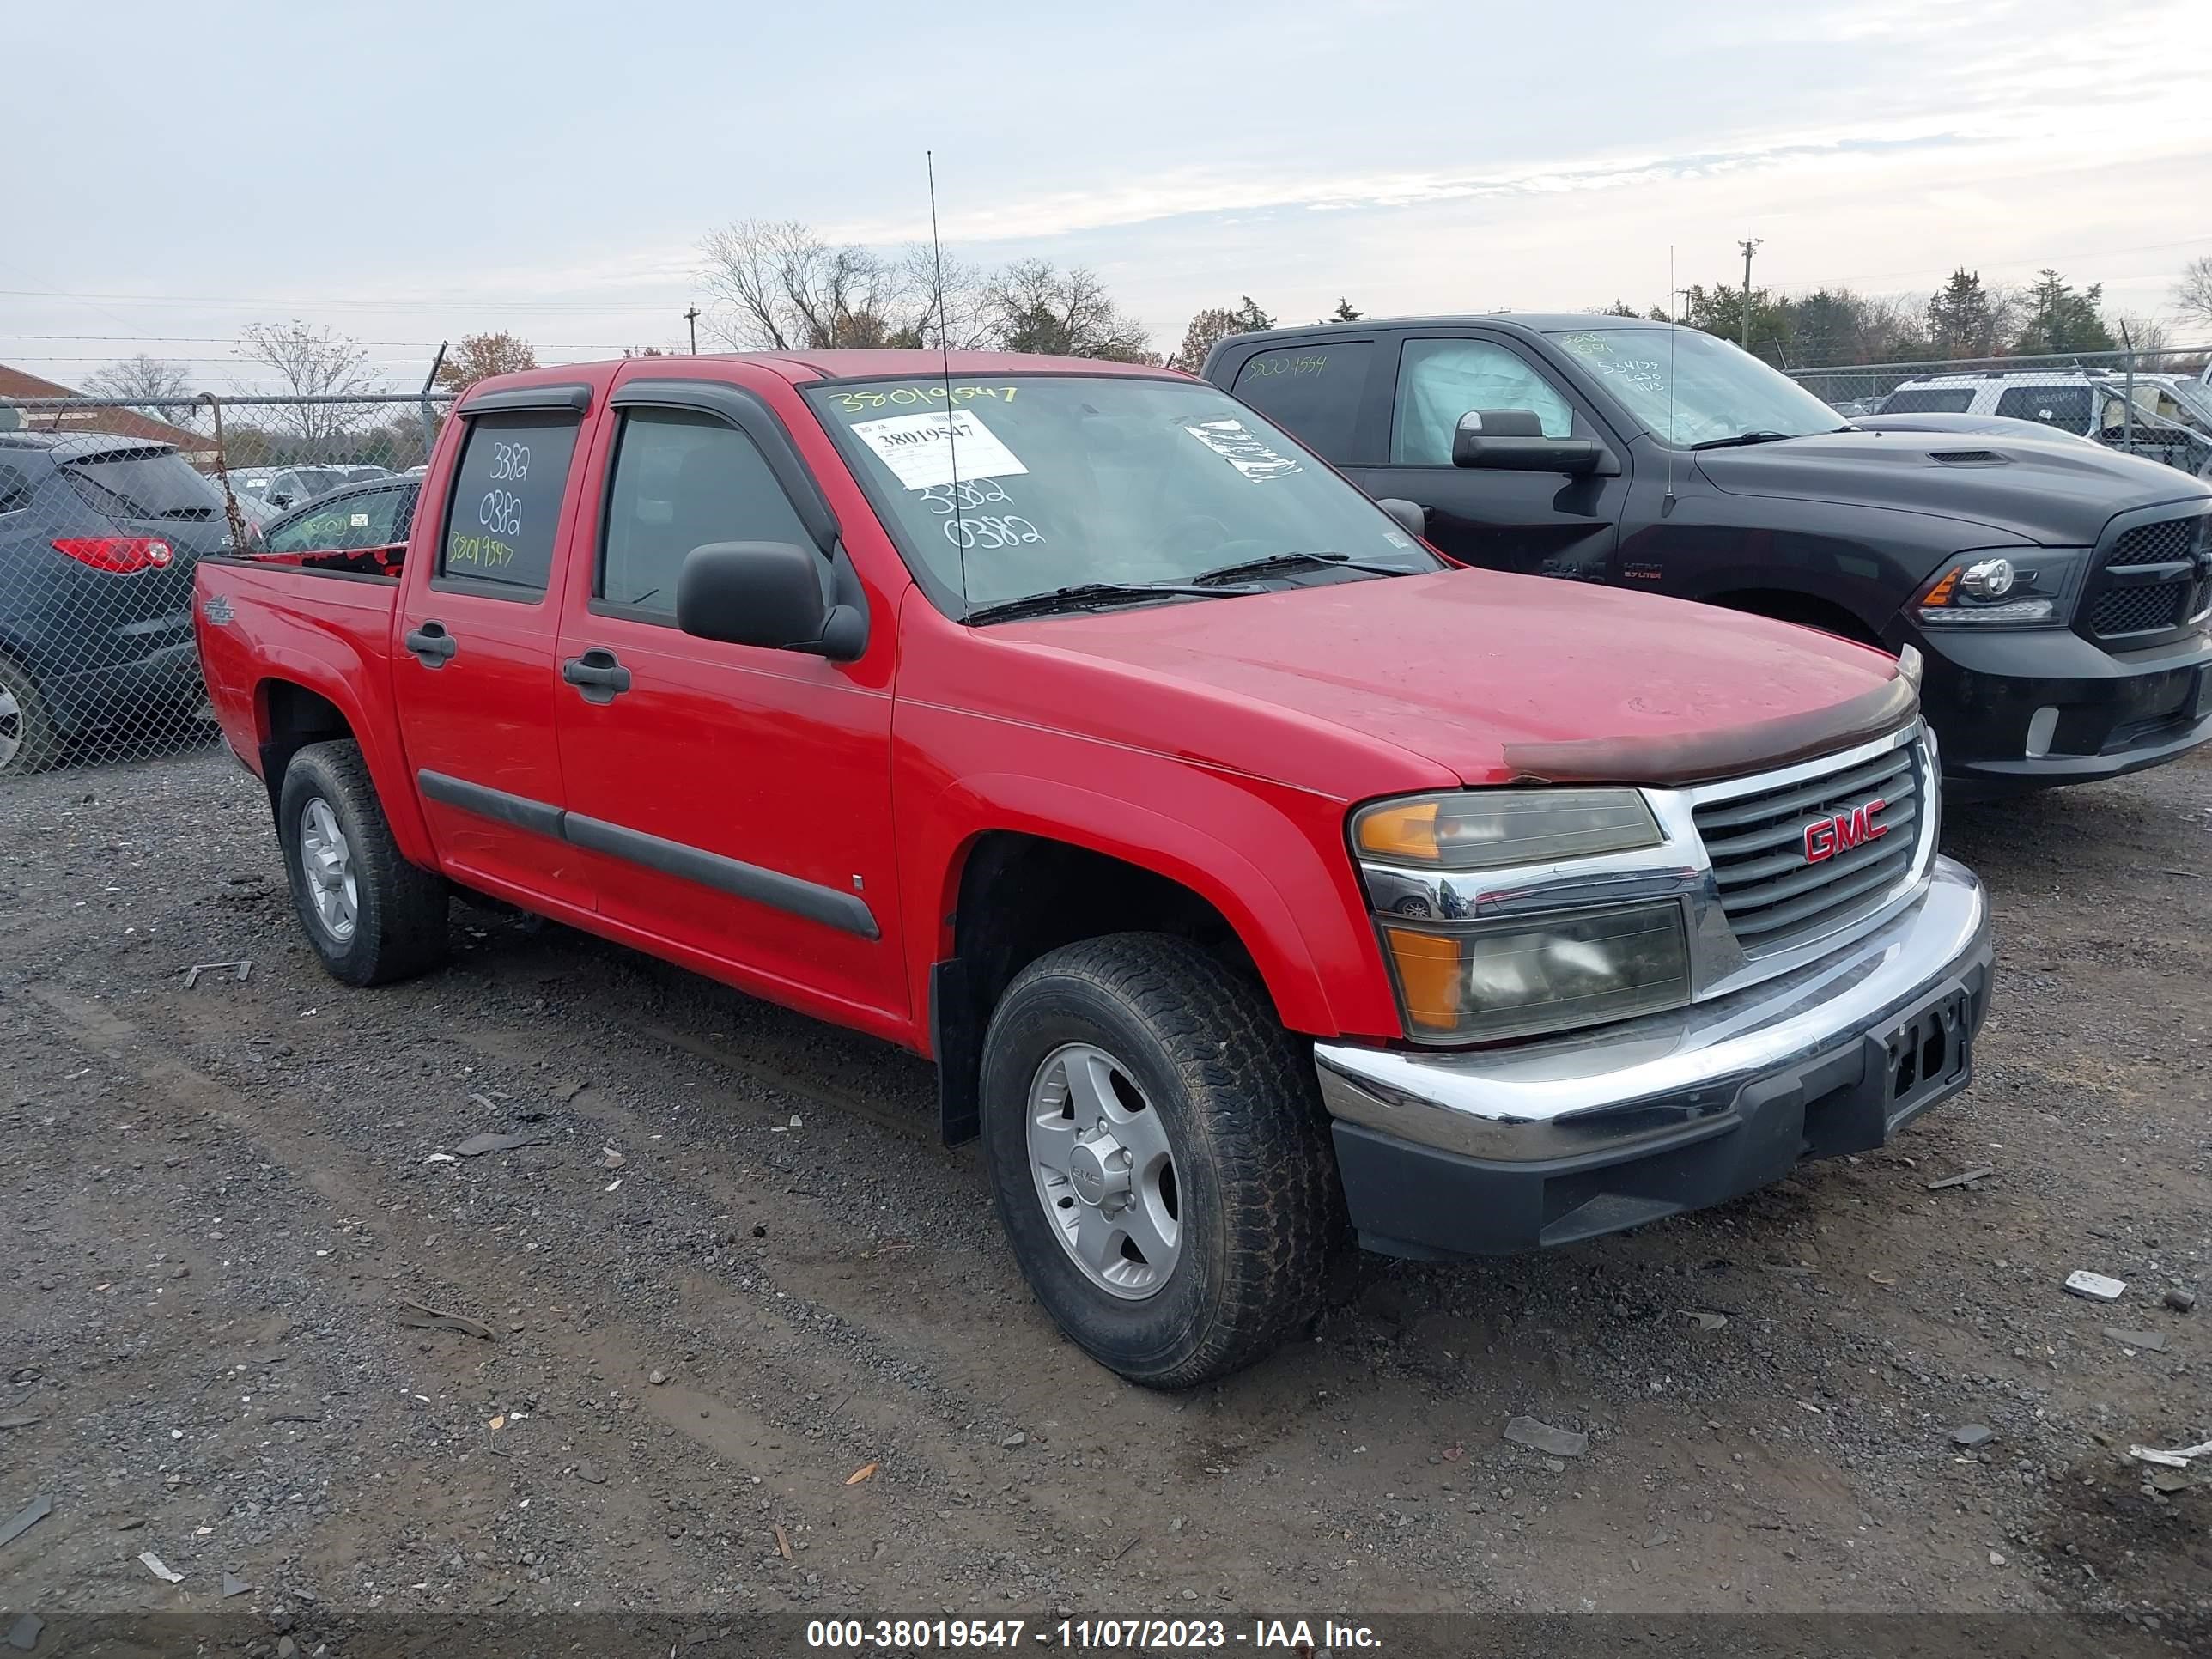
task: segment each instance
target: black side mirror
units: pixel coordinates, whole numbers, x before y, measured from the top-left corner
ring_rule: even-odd
[[[1427,507],[1420,504],[1401,498],[1378,498],[1376,504],[1409,534],[1418,538],[1425,538],[1426,534]]]
[[[1602,453],[1596,441],[1586,438],[1551,438],[1544,436],[1538,415],[1525,410],[1471,410],[1461,417],[1454,434],[1452,458],[1455,467],[1587,474],[1598,467]]]
[[[842,585],[820,555],[808,548],[785,543],[733,542],[705,544],[693,549],[684,558],[677,583],[676,615],[679,629],[696,637],[766,648],[802,651],[838,660],[853,660],[866,648],[866,613],[857,604],[836,602],[832,590]]]

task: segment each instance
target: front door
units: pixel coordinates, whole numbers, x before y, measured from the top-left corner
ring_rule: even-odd
[[[1514,346],[1498,336],[1406,337],[1401,344],[1387,465],[1350,467],[1347,473],[1372,497],[1409,499],[1428,508],[1427,539],[1449,556],[1486,568],[1595,581],[1610,580],[1626,477],[1454,467],[1452,438],[1461,416],[1471,410],[1516,410],[1533,412],[1547,437],[1591,437],[1607,443],[1625,467],[1628,458],[1583,407]]]
[[[675,627],[676,591],[684,554],[705,543],[766,540],[822,550],[763,453],[775,447],[789,477],[797,465],[766,406],[729,386],[658,387],[647,380],[617,391],[619,419],[594,520],[601,526],[588,580],[570,584],[561,632],[560,747],[568,794],[568,836],[588,849],[601,914],[700,957],[745,989],[880,1029],[905,1024],[908,1000],[897,927],[890,795],[890,628],[879,618],[869,657],[856,664],[697,639]]]
[[[572,407],[456,416],[469,422],[436,537],[418,556],[435,561],[427,580],[407,570],[392,674],[408,757],[441,866],[458,879],[506,897],[541,897],[589,907],[581,854],[559,839],[559,815],[565,805],[556,732],[557,604],[548,594],[576,479],[580,419]]]

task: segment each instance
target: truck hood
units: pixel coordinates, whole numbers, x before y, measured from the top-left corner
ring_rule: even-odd
[[[1896,728],[1917,700],[1887,654],[1792,625],[1645,594],[1471,569],[1297,588],[1262,595],[1099,612],[993,628],[1007,643],[1108,669],[1121,687],[1091,683],[1066,712],[1032,706],[1027,717],[1078,722],[1087,733],[1152,749],[1170,731],[1182,753],[1249,773],[1326,789],[1328,780],[1297,777],[1304,738],[1357,737],[1424,758],[1471,785],[1528,778],[1668,783],[1745,773]],[[1041,673],[1033,684],[1071,678]]]
[[[2172,467],[2059,435],[2046,439],[1917,431],[1846,430],[1739,448],[1700,452],[1697,468],[1716,489],[1731,495],[1773,496],[1905,511],[1963,521],[1954,551],[1973,545],[1981,532],[2046,546],[2093,546],[2112,516],[2133,508],[2212,494]]]

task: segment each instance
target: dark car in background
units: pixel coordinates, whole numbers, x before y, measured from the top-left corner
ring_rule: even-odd
[[[2110,777],[2175,758],[2212,738],[2212,489],[2169,467],[2057,435],[1881,430],[1881,416],[1858,427],[1759,360],[1703,331],[1615,317],[1518,314],[1379,319],[1239,335],[1213,348],[1204,375],[1297,435],[1450,556],[1484,568],[1624,586],[1759,613],[1926,659],[1923,710],[1941,737],[1945,777],[1960,794],[1990,794]]]
[[[165,443],[117,436],[0,431],[0,772],[35,769],[54,763],[71,739],[197,708],[203,698],[191,612],[194,568],[203,556],[232,550],[227,515],[219,489]]]
[[[279,516],[263,527],[257,556],[273,562],[303,563],[326,569],[352,569],[385,574],[396,568],[411,531],[413,513],[422,480],[420,475],[386,475],[362,483],[343,486]]]

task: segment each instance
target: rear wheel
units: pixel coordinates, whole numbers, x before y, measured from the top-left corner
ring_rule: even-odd
[[[35,679],[12,659],[0,655],[0,773],[28,773],[51,767],[60,756],[60,738]]]
[[[397,846],[356,743],[338,740],[307,745],[295,754],[287,768],[279,798],[278,827],[295,906],[310,941],[331,975],[349,985],[369,986],[410,977],[436,964],[447,949],[448,895],[441,878],[406,861]]]
[[[1316,1313],[1328,1249],[1340,1230],[1340,1198],[1310,1056],[1278,1021],[1263,992],[1188,941],[1163,935],[1121,934],[1076,943],[1048,953],[1018,974],[995,1010],[986,1043],[982,1079],[985,1150],[998,1207],[1026,1279],[1060,1328],[1102,1364],[1148,1387],[1183,1387],[1217,1379],[1263,1357]]]

